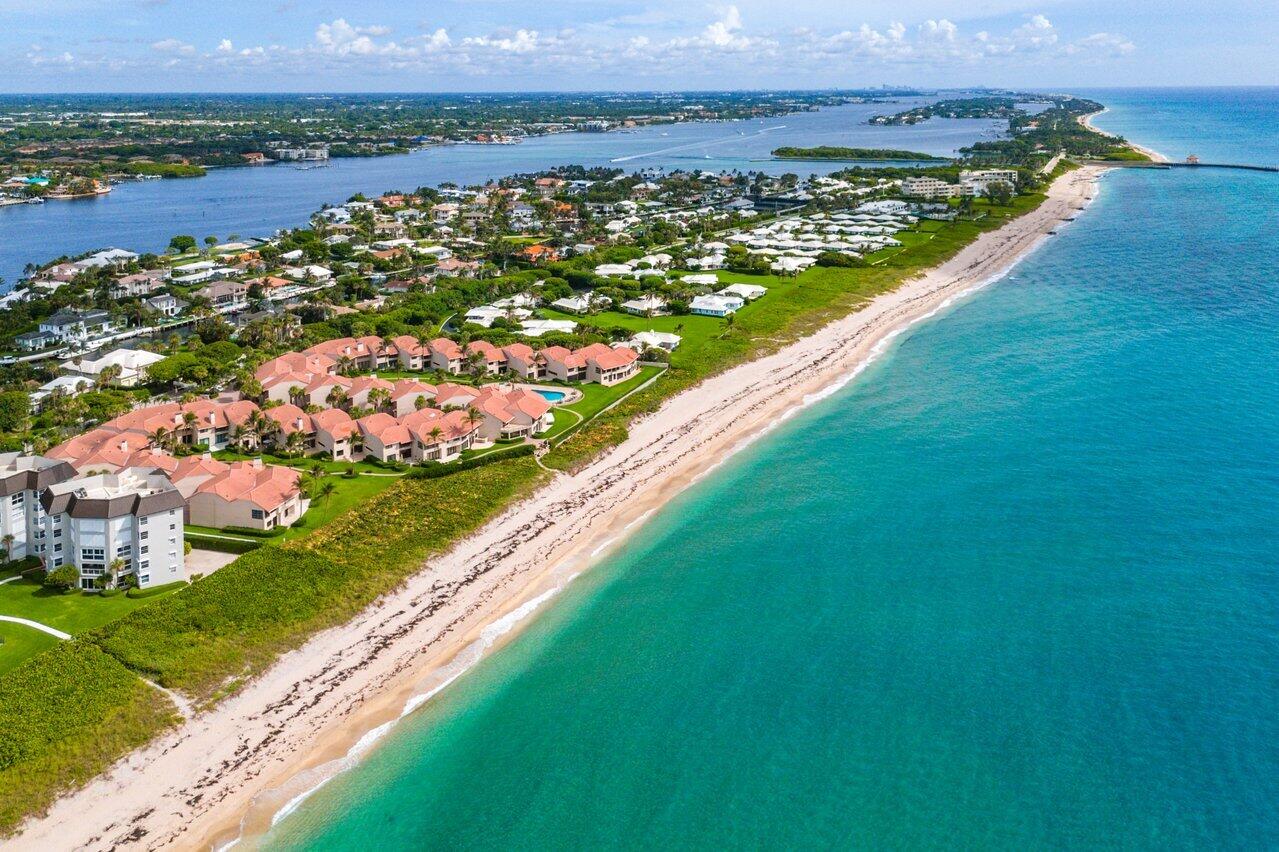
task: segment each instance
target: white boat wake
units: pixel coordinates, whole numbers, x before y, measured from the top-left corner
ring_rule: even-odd
[[[742,136],[735,135],[716,140],[688,143],[648,152],[614,158],[609,161],[615,163],[627,162],[648,157],[657,156],[694,148],[706,148],[742,140]],[[772,131],[784,129],[786,124],[773,127],[760,129],[746,137],[762,135]]]

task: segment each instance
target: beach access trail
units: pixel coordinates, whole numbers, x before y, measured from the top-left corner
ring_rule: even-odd
[[[641,531],[641,522],[731,453],[825,390],[848,380],[898,332],[946,305],[950,300],[1001,275],[1063,222],[1073,219],[1094,194],[1102,167],[1087,166],[1058,177],[1037,209],[984,234],[945,263],[775,354],[735,367],[667,401],[658,412],[633,423],[627,440],[574,475],[560,474],[526,500],[515,505],[345,625],[315,635],[233,696],[123,759],[96,780],[58,800],[45,817],[30,822],[5,847],[18,850],[216,848],[243,836],[248,844],[267,829],[280,809],[353,760],[351,750],[457,677],[520,620],[625,535]]]

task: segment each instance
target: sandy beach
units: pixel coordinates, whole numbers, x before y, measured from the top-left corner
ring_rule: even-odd
[[[1063,222],[1074,218],[1095,194],[1101,167],[1089,166],[1057,179],[1040,208],[983,236],[941,266],[872,301],[867,307],[776,353],[725,372],[668,401],[659,412],[634,424],[626,441],[575,475],[560,475],[529,498],[511,508],[347,624],[318,634],[232,697],[124,759],[87,786],[60,799],[45,817],[28,823],[7,849],[218,848],[238,839],[250,847],[281,809],[356,759],[401,716],[422,703],[514,633],[520,622],[625,535],[642,532],[641,522],[682,489],[801,406],[851,378],[901,330],[938,311],[955,298],[1003,274]]]
[[[1128,145],[1150,158],[1153,163],[1165,163],[1170,162],[1169,158],[1162,153],[1129,140],[1125,140]],[[1078,119],[1081,124],[1096,133],[1113,138],[1118,138],[1117,135],[1099,128],[1092,122],[1093,118],[1109,110],[1104,109],[1097,112],[1082,116]]]

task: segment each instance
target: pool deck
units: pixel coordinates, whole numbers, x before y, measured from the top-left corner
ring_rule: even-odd
[[[529,390],[540,394],[547,391],[562,393],[564,398],[556,400],[548,400],[552,406],[568,405],[581,401],[584,397],[582,391],[573,387],[561,385],[543,385],[528,383],[514,383],[511,388]]]

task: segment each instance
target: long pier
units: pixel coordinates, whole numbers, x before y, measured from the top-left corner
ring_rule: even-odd
[[[1125,168],[1168,169],[1176,168],[1191,169],[1227,169],[1274,173],[1279,173],[1279,166],[1273,166],[1250,164],[1197,162],[1199,163],[1177,162],[1088,160],[1089,164]]]

